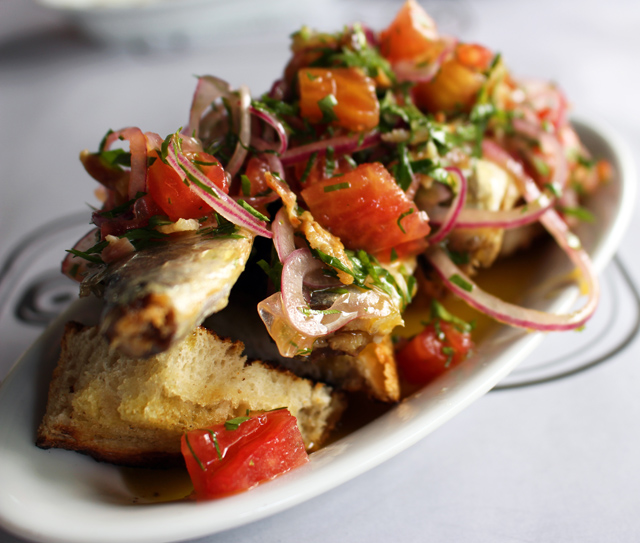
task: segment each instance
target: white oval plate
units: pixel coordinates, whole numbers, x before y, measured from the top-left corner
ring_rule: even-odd
[[[50,327],[16,364],[0,389],[0,525],[19,536],[37,541],[74,543],[122,541],[159,543],[200,537],[254,521],[296,505],[365,472],[418,441],[492,388],[535,348],[545,336],[501,326],[480,344],[474,356],[361,429],[311,455],[311,463],[249,492],[220,500],[201,503],[187,501],[136,506],[117,469],[72,452],[57,450],[43,451],[34,446],[36,428],[43,414],[49,378],[56,363],[62,327],[67,319],[90,321],[96,313],[91,301],[83,300],[76,303]],[[635,205],[636,178],[633,160],[624,142],[606,126],[578,120],[576,126],[587,147],[597,156],[611,161],[616,172],[615,179],[603,188],[588,205],[597,218],[594,224],[586,225],[578,232],[593,258],[596,269],[600,272],[616,251]],[[559,293],[557,283],[545,291],[538,288],[526,300],[530,306],[565,312],[576,300],[577,288],[564,286]],[[550,250],[542,256],[548,262],[549,278],[562,276],[569,268],[559,251]],[[555,289],[553,300],[548,297],[551,288]]]

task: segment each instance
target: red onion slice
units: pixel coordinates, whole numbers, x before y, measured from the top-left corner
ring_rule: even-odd
[[[270,239],[273,235],[264,222],[256,218],[215,185],[210,179],[194,166],[184,154],[180,151],[172,140],[168,148],[167,161],[183,180],[187,178],[187,174],[198,181],[203,186],[199,186],[193,182],[188,182],[191,190],[223,217],[237,225],[248,229],[256,234]]]
[[[128,127],[109,134],[105,142],[104,150],[108,150],[116,140],[124,140],[129,141],[131,157],[131,166],[128,190],[128,195],[129,199],[134,199],[139,192],[147,192],[147,139],[142,131],[136,127]]]
[[[465,204],[468,184],[466,178],[460,169],[453,167],[447,167],[446,170],[453,174],[458,178],[459,184],[458,191],[453,201],[442,222],[440,229],[434,234],[427,238],[430,244],[436,244],[443,240],[456,225],[459,216]]]
[[[513,126],[516,131],[532,139],[539,141],[541,149],[553,156],[553,174],[549,182],[560,190],[566,186],[569,175],[569,167],[563,146],[556,136],[545,131],[541,127],[520,119],[513,119]]]
[[[275,130],[280,140],[280,145],[274,149],[280,156],[287,150],[288,144],[288,137],[285,128],[281,121],[271,114],[255,107],[252,104],[249,108],[250,113],[261,119]]]
[[[447,287],[470,305],[497,320],[513,326],[542,331],[558,331],[575,329],[583,325],[591,317],[597,306],[600,293],[599,284],[589,256],[581,246],[577,237],[570,232],[566,224],[554,209],[547,209],[539,220],[580,271],[588,298],[582,308],[573,313],[561,315],[551,314],[518,306],[505,302],[494,296],[483,291],[457,268],[445,253],[437,247],[431,247],[425,255]],[[539,199],[541,194],[535,182],[525,174],[521,164],[517,162],[494,142],[486,139],[483,143],[483,151],[486,157],[495,161],[510,172],[521,185],[525,200],[532,203]],[[456,275],[471,288],[466,289],[453,279]]]
[[[242,85],[239,89],[238,110],[240,118],[239,133],[238,135],[239,139],[233,154],[226,167],[227,175],[232,178],[237,174],[247,155],[251,137],[251,131],[250,114],[249,110],[251,103],[251,97],[248,88]]]
[[[155,151],[159,151],[161,149],[163,142],[163,138],[159,134],[151,132],[145,132],[145,136],[147,140],[147,152]]]
[[[272,223],[273,240],[276,251],[281,262],[284,262],[289,255],[295,250],[294,235],[294,230],[288,218],[286,210],[283,206],[277,213]]]
[[[553,206],[554,200],[548,197],[543,193],[540,198],[531,203],[508,210],[491,211],[478,209],[462,209],[455,223],[455,228],[491,228],[512,229],[535,222],[548,210]],[[441,225],[445,222],[448,210],[441,208],[434,208],[427,211],[431,225],[437,226]]]
[[[194,94],[190,111],[189,124],[185,132],[190,135],[193,134],[198,138],[200,120],[203,113],[216,99],[223,97],[229,97],[232,95],[230,85],[223,80],[212,76],[203,76],[198,78],[198,82]]]
[[[543,217],[542,222],[559,243],[561,247],[579,268],[586,283],[589,296],[587,301],[579,311],[568,314],[557,315],[515,305],[504,301],[484,291],[460,270],[439,247],[432,247],[425,253],[427,258],[443,281],[447,288],[471,306],[496,320],[513,326],[540,331],[562,331],[575,329],[584,325],[596,309],[599,297],[599,286],[589,258],[585,251],[574,247],[571,240],[574,236],[567,230],[562,230],[561,224],[567,229],[562,220],[555,211],[551,210]]]
[[[284,313],[291,324],[295,329],[306,336],[317,337],[324,336],[337,330],[358,316],[358,312],[341,311],[337,313],[330,313],[314,312],[309,307],[304,297],[303,290],[303,280],[307,274],[322,268],[323,264],[312,256],[308,249],[304,248],[293,251],[284,261],[281,279],[282,306]]]
[[[444,48],[434,61],[429,63],[421,62],[417,62],[414,60],[403,60],[395,62],[392,67],[398,81],[408,81],[422,83],[429,82],[436,76],[442,65],[451,55],[454,51],[457,44],[457,40],[453,38],[443,38]]]
[[[381,141],[380,134],[374,130],[363,137],[361,135],[343,136],[327,139],[301,146],[288,149],[281,157],[281,161],[284,166],[288,166],[300,162],[307,160],[314,153],[324,154],[328,147],[332,147],[336,155],[351,153],[377,145]]]

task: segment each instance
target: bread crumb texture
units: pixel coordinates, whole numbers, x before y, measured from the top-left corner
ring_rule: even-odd
[[[62,342],[60,359],[51,381],[46,412],[38,431],[37,445],[43,448],[58,447],[86,453],[97,459],[126,465],[161,466],[180,462],[180,437],[186,431],[211,426],[247,413],[286,407],[296,417],[307,449],[312,450],[321,445],[344,409],[344,400],[328,386],[298,377],[290,372],[258,361],[247,363],[243,343],[222,339],[207,329],[199,327],[184,340],[165,352],[146,359],[128,358],[111,349],[96,328],[68,322]]]

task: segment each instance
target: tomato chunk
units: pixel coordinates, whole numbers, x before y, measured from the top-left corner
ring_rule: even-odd
[[[437,75],[431,81],[417,84],[414,89],[413,96],[416,103],[419,107],[430,112],[454,113],[458,111],[469,111],[475,102],[479,91],[486,80],[485,72],[490,65],[493,58],[493,53],[480,45],[472,44],[459,44],[456,48],[454,56],[443,63]]]
[[[308,456],[295,418],[286,408],[274,411],[240,418],[206,429],[200,429],[189,432],[182,437],[181,450],[198,499],[212,499],[244,491],[304,464],[308,461]]]
[[[420,385],[426,384],[448,369],[457,365],[465,359],[473,345],[469,332],[461,332],[451,323],[439,320],[436,324],[428,324],[421,333],[414,337],[402,348],[396,354],[396,359],[400,372],[409,383]]]
[[[432,56],[433,49],[438,47],[438,33],[435,23],[419,4],[413,0],[408,0],[402,7],[389,27],[380,34],[380,53],[391,62],[422,59]]]
[[[249,187],[242,186],[242,194],[245,196],[249,196],[253,197],[266,192],[269,188],[265,176],[266,172],[270,172],[271,170],[269,163],[265,160],[256,156],[252,156],[248,162],[245,173],[249,181]]]
[[[180,218],[187,219],[198,218],[208,215],[214,210],[207,204],[185,184],[173,168],[157,158],[148,169],[147,176],[147,182],[149,194],[171,221],[176,221]],[[203,152],[199,152],[193,156],[200,164],[198,166],[205,175],[222,190],[227,193],[229,189],[226,175],[222,166],[215,157]]]
[[[299,71],[298,78],[300,97],[300,108],[301,116],[313,123],[331,122],[352,131],[365,131],[375,128],[379,122],[379,104],[376,94],[375,82],[358,68],[305,68]]]
[[[301,194],[314,217],[320,224],[339,237],[346,247],[352,249],[363,249],[370,253],[376,253],[393,248],[411,241],[424,238],[430,230],[426,214],[418,210],[405,194],[385,167],[379,163],[366,163],[340,176],[318,182],[302,190]]]
[[[343,156],[337,158],[332,161],[330,169],[325,156],[318,155],[311,158],[306,162],[300,162],[294,165],[294,169],[295,177],[301,185],[305,187],[330,178],[337,175],[341,175],[354,169],[355,165]]]

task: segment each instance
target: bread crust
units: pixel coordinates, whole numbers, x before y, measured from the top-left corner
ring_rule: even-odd
[[[47,408],[37,434],[36,446],[43,448],[63,448],[89,455],[97,460],[135,467],[168,467],[181,464],[180,437],[185,431],[210,426],[251,411],[288,407],[297,420],[308,450],[317,449],[326,438],[345,408],[344,398],[326,385],[298,377],[289,371],[258,361],[247,362],[242,343],[220,338],[215,333],[200,327],[184,340],[166,352],[146,359],[129,358],[111,349],[97,328],[70,322],[66,326],[61,345],[61,354],[50,384]]]

